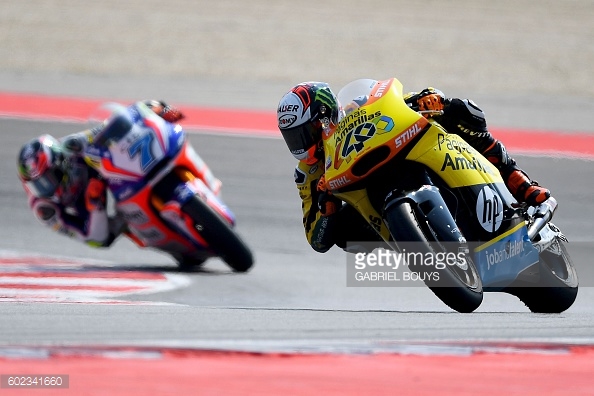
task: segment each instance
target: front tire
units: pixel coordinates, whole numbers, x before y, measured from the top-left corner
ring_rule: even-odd
[[[475,265],[468,254],[468,261],[464,268],[457,265],[447,265],[439,271],[439,281],[425,281],[426,284],[438,298],[451,308],[459,312],[466,313],[473,312],[481,305],[483,298],[482,282]],[[398,242],[415,242],[414,250],[423,254],[429,253],[434,255],[438,252],[432,246],[429,239],[421,226],[414,210],[407,201],[389,206],[384,215],[393,238]]]

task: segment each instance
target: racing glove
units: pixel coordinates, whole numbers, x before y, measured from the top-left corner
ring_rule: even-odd
[[[332,192],[328,190],[326,186],[325,175],[322,175],[317,184],[317,190],[319,193],[317,202],[319,210],[323,217],[327,217],[331,215],[336,213],[341,206],[341,200],[333,196]]]
[[[434,88],[430,87],[417,93],[415,92],[410,93],[405,96],[405,101],[411,109],[421,113],[425,118],[429,118],[441,114],[444,108],[445,100],[445,95],[440,91]]]
[[[445,97],[442,92],[431,87],[429,87],[421,91],[418,95],[417,101],[418,109],[422,114],[425,118],[429,118],[436,113],[441,113],[444,109]]]
[[[177,122],[185,118],[184,114],[178,109],[174,107],[169,105],[162,101],[152,100],[143,102],[158,115],[167,121],[173,123]]]

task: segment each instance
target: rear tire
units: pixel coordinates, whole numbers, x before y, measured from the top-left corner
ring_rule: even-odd
[[[434,266],[431,271],[439,271],[439,281],[425,281],[426,284],[438,298],[451,308],[459,312],[466,313],[473,312],[482,304],[483,296],[482,283],[475,265],[469,258],[465,269],[456,265],[445,265],[445,269],[437,270]],[[391,205],[385,212],[385,218],[393,238],[399,242],[415,242],[415,251],[425,254],[428,253],[433,254],[437,253],[420,225],[414,210],[408,202],[403,202],[398,204]]]
[[[220,257],[236,272],[247,272],[253,265],[253,256],[251,251],[245,243],[226,221],[198,197],[194,195],[190,200],[183,205],[181,209],[185,213],[194,221],[194,225],[199,234],[204,238],[216,255]]]
[[[578,280],[576,270],[564,244],[558,240],[558,248],[559,255],[549,250],[540,253],[540,259],[538,265],[538,281],[536,284],[526,282],[513,288],[511,293],[517,296],[532,312],[539,313],[560,313],[566,310],[572,306],[577,296],[578,290]]]

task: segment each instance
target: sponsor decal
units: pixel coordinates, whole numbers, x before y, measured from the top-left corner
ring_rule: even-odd
[[[297,119],[297,115],[288,114],[286,114],[279,117],[278,122],[279,128],[284,129],[288,128],[293,124],[294,124]]]
[[[349,162],[349,155],[354,151],[358,153],[364,149],[364,143],[375,135],[381,133],[390,132],[394,127],[394,122],[392,118],[387,116],[383,116],[380,111],[378,111],[369,116],[366,109],[361,109],[347,116],[348,127],[352,129],[345,129],[342,123],[342,133],[335,133],[334,168],[339,169],[344,159]]]
[[[401,147],[401,146],[409,141],[415,136],[422,130],[422,128],[419,124],[419,122],[417,122],[408,129],[400,134],[395,140],[395,144],[397,148]]]
[[[154,134],[149,132],[133,142],[128,148],[127,152],[130,159],[134,159],[135,157],[139,157],[140,165],[142,173],[146,171],[157,161],[157,156],[153,153],[152,148],[154,138]]]
[[[382,113],[379,111],[374,112],[376,113],[368,114],[367,108],[360,108],[343,118],[340,122],[338,126],[337,130],[334,135],[337,143],[343,140],[348,132],[354,129],[358,126],[367,122],[370,122],[375,119],[382,116]]]
[[[141,225],[147,223],[149,219],[148,218],[144,212],[140,210],[132,210],[134,211],[126,212],[121,212],[124,218],[127,223],[132,223],[137,225]]]
[[[459,130],[468,135],[476,137],[485,137],[491,134],[489,133],[491,132],[481,132],[473,131],[459,124],[457,126]]]
[[[379,129],[384,131],[385,132],[391,132],[395,125],[393,119],[390,117],[381,115],[378,120],[377,118],[375,121],[374,121]]]
[[[143,229],[139,229],[135,228],[134,232],[141,240],[148,241],[149,245],[150,243],[154,243],[165,238],[165,235],[161,233],[159,229],[155,227],[150,227],[152,228]]]
[[[476,212],[477,218],[481,226],[487,231],[493,233],[499,229],[502,223],[503,217],[503,203],[497,192],[488,186],[484,186],[477,197],[476,208]]]
[[[312,245],[318,249],[323,249],[325,248],[325,244],[323,244],[323,240],[325,233],[326,230],[328,226],[328,218],[326,217],[321,217],[319,221],[316,226],[316,230],[313,234]]]
[[[454,171],[463,170],[477,170],[484,173],[493,174],[490,167],[485,166],[482,161],[473,156],[470,160],[462,156],[458,156],[452,157],[449,153],[445,153],[444,161],[440,170],[441,172],[448,170]]]
[[[502,263],[519,255],[523,254],[525,249],[524,245],[524,241],[520,239],[521,240],[510,240],[506,241],[503,245],[494,246],[490,248],[485,249],[484,252],[487,264],[487,269],[490,270],[494,266]]]
[[[378,98],[382,97],[386,89],[387,89],[391,82],[391,80],[387,80],[387,81],[382,82],[373,95],[373,96]]]
[[[441,151],[447,150],[451,151],[455,151],[459,153],[471,153],[472,148],[466,141],[459,139],[457,135],[452,136],[443,134],[444,133],[438,133],[437,139],[438,149]]]
[[[352,182],[351,181],[347,176],[342,176],[339,178],[328,181],[328,186],[329,184],[330,189],[334,190],[339,188]]]
[[[286,95],[282,100],[277,109],[278,119],[278,127],[281,129],[289,128],[295,124],[300,124],[307,120],[309,116],[309,98],[306,90],[302,92],[299,89],[299,92],[292,92]]]
[[[295,112],[295,113],[299,111],[300,107],[298,104],[281,104],[278,109],[278,112]]]
[[[101,155],[101,151],[98,147],[94,146],[88,146],[86,149],[86,154],[94,156],[99,156]]]
[[[128,187],[123,190],[123,191],[118,194],[117,193],[118,199],[118,201],[123,201],[127,199],[134,194],[134,191],[132,187]],[[112,183],[115,184],[119,184],[117,183]]]
[[[344,158],[348,157],[354,149],[357,153],[364,149],[364,143],[368,140],[375,135],[377,129],[375,123],[367,122],[356,127],[356,129],[350,131],[345,138],[344,145],[341,151],[341,156]]]
[[[446,151],[443,164],[440,171],[452,170],[454,171],[470,169],[493,175],[490,164],[481,158],[477,158],[477,152],[468,143],[461,139],[453,138],[447,135],[439,133],[437,143],[439,151]],[[453,156],[449,154],[453,151],[462,154],[459,156]]]
[[[331,93],[328,89],[320,89],[316,91],[315,96],[315,100],[326,105],[328,108],[332,109],[337,107],[337,103],[336,99]]]
[[[118,186],[119,186],[125,183],[124,179],[116,176],[117,177],[110,177],[109,180],[109,185]]]

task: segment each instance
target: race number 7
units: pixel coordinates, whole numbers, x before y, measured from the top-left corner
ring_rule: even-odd
[[[152,152],[151,148],[154,137],[152,133],[147,133],[137,140],[130,145],[128,149],[128,154],[131,159],[135,157],[136,155],[140,155],[140,160],[141,170],[144,171],[155,161],[155,157]]]

